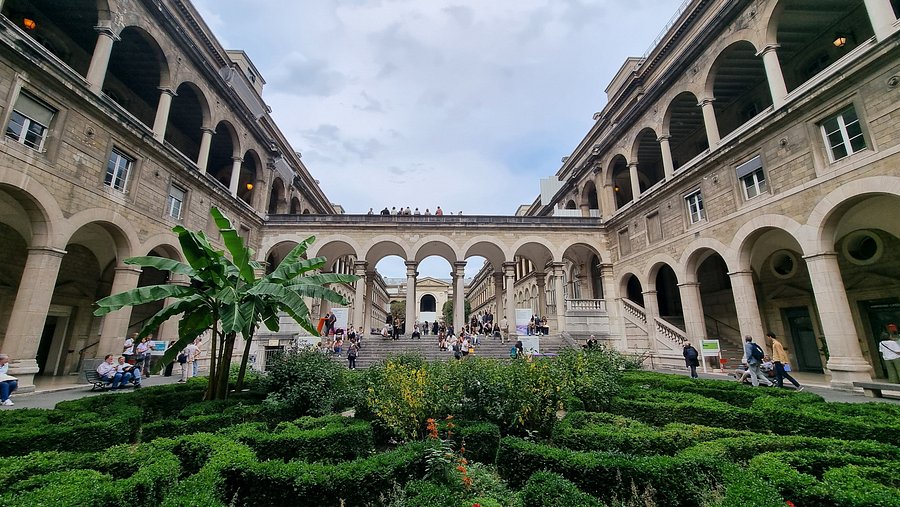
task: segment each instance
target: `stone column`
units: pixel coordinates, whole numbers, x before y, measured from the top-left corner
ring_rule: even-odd
[[[785,102],[787,94],[786,86],[777,53],[777,49],[781,46],[777,44],[768,44],[757,55],[762,57],[768,84],[773,101],[774,109],[779,109]]]
[[[239,182],[240,172],[243,160],[241,157],[232,157],[233,163],[232,171],[230,177],[230,182],[229,189],[232,196],[237,196]]]
[[[546,287],[546,274],[542,271],[537,271],[535,274],[538,291],[538,315],[542,317],[546,316],[547,312]]]
[[[630,179],[631,186],[632,190],[632,202],[636,202],[639,198],[641,193],[640,188],[640,183],[638,173],[638,164],[634,162],[628,164]]]
[[[97,94],[101,93],[107,71],[112,49],[113,43],[119,39],[111,27],[105,26],[97,26],[93,28],[99,33],[86,77],[90,90]]]
[[[556,306],[557,328],[557,333],[562,333],[566,328],[566,311],[565,294],[563,286],[563,282],[565,270],[565,265],[559,261],[552,264],[554,277],[554,282],[556,294]]]
[[[843,283],[836,252],[825,252],[803,257],[807,264],[822,328],[826,334],[825,338],[829,352],[829,359],[827,365],[832,374],[831,387],[841,389],[853,389],[852,382],[857,381],[871,381],[871,367],[862,354],[851,311]]]
[[[353,311],[353,321],[352,325],[354,329],[364,325],[366,304],[366,290],[367,286],[366,275],[366,271],[368,263],[365,261],[354,261],[354,274],[360,278],[355,283],[355,291]]]
[[[3,344],[3,352],[10,356],[9,374],[18,378],[20,392],[29,392],[34,390],[33,377],[39,370],[36,360],[36,356],[47,315],[53,295],[61,261],[67,251],[48,247],[33,247],[28,249],[28,255],[16,295]]]
[[[102,357],[110,353],[117,354],[121,352],[123,343],[128,332],[132,310],[129,305],[119,310],[108,314],[104,317],[99,345],[97,349],[97,357]],[[138,287],[141,269],[133,266],[120,265],[115,268],[115,273],[111,288],[110,295],[118,294]]]
[[[589,217],[590,215],[590,205],[586,203],[582,203],[584,204],[580,204],[580,206],[581,212],[583,217]]]
[[[466,265],[465,261],[453,262],[454,300],[454,313],[453,318],[454,328],[457,335],[465,324],[465,301],[464,292],[465,274],[464,270]]]
[[[364,316],[362,325],[364,326],[364,332],[368,334],[373,326],[372,318],[374,291],[375,271],[366,271],[365,276],[366,291],[364,307]]]
[[[720,142],[720,136],[715,111],[713,106],[714,98],[705,98],[697,105],[701,107],[704,121],[705,128],[707,135],[710,151]]]
[[[753,337],[755,343],[766,349],[764,333],[751,269],[727,273],[731,281],[733,295],[741,338],[743,345],[743,337],[748,335]]]
[[[405,317],[406,321],[406,334],[412,334],[416,320],[417,310],[416,305],[417,301],[416,292],[417,262],[415,261],[405,261],[407,278],[406,289],[406,313]]]
[[[514,292],[515,284],[515,278],[516,262],[508,262],[503,264],[506,286],[506,293],[505,291],[506,300],[504,304],[505,315],[509,324],[509,332],[510,338],[517,335],[515,323],[515,296]]]
[[[153,127],[154,138],[163,143],[165,135],[172,102],[175,92],[169,88],[160,88],[160,96]],[[201,154],[202,152],[202,145],[201,147]]]
[[[895,30],[894,25],[897,19],[890,1],[888,0],[864,0],[864,2],[869,19],[873,27],[876,37],[879,42],[884,40],[890,36]]]
[[[609,217],[613,215],[617,208],[615,185],[611,184],[607,184],[602,186],[603,190],[601,193],[601,213],[602,217]]]
[[[499,322],[504,314],[504,299],[503,282],[504,276],[503,272],[493,272],[494,282],[494,298],[496,307],[495,316],[495,323],[499,323]]]
[[[619,316],[619,307],[620,303],[616,297],[614,273],[612,263],[600,263],[600,271],[602,282],[604,300],[606,304],[606,308],[609,321],[610,335],[620,332],[619,343],[619,347],[622,352],[627,351],[629,346],[626,333]]]
[[[700,360],[704,372],[707,372],[707,365],[704,357],[702,357],[702,340],[706,338],[706,328],[699,283],[697,282],[681,283],[678,286],[681,298],[685,321],[685,328],[687,340],[693,344],[701,354]]]
[[[213,129],[205,127],[200,130],[202,130],[201,143],[197,163],[198,168],[202,174],[207,172],[208,162],[211,146],[212,137],[215,133]]]
[[[657,292],[656,290],[642,292],[644,299],[645,309],[645,313],[647,321],[647,332],[649,341],[650,349],[653,353],[659,353],[659,346],[657,342],[656,323],[656,319],[659,315]]]
[[[251,193],[250,205],[256,210],[263,213],[266,211],[265,204],[265,198],[268,194],[267,182],[260,172],[257,173],[257,179],[253,182],[254,187]]]
[[[664,170],[664,177],[666,181],[671,181],[674,173],[674,164],[671,151],[670,142],[670,135],[663,135],[657,139],[660,145]]]

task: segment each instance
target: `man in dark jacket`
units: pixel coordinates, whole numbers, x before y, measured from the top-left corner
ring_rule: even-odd
[[[695,348],[688,342],[686,342],[683,347],[683,356],[684,356],[686,365],[690,370],[692,378],[698,378],[697,368],[699,365],[699,354],[696,348]]]

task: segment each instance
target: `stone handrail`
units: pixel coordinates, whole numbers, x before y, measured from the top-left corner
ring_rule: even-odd
[[[645,324],[647,323],[647,319],[646,314],[644,308],[627,298],[623,298],[622,301],[625,312],[631,315],[641,322]]]
[[[425,225],[431,226],[440,225],[459,226],[486,225],[490,226],[503,225],[515,225],[540,227],[548,225],[567,227],[595,228],[599,225],[596,218],[577,216],[548,217],[542,216],[504,216],[482,215],[393,215],[341,214],[329,215],[297,214],[269,214],[267,218],[269,224],[320,224],[325,223],[345,226],[349,224],[418,226]]]
[[[602,299],[566,299],[566,306],[567,310],[589,311],[606,312],[606,302]]]
[[[685,333],[679,329],[673,326],[664,320],[659,318],[655,318],[656,326],[657,336],[666,338],[671,341],[680,346],[687,342],[687,338]]]

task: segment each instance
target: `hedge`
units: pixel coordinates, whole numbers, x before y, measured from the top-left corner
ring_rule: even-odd
[[[200,414],[185,418],[170,418],[144,424],[141,429],[141,440],[146,442],[161,437],[175,437],[191,433],[214,432],[226,427],[243,423],[263,420],[264,416],[262,407],[258,405],[244,406],[240,405],[230,407],[219,413],[205,413],[204,409],[196,412]],[[188,414],[195,413],[189,410]]]
[[[461,420],[454,420],[451,438],[454,447],[457,451],[464,446],[465,450],[464,457],[469,460],[489,464],[493,464],[496,460],[501,435],[499,428],[496,424],[485,422],[477,422]],[[447,435],[447,420],[438,423],[438,430],[441,435]]]
[[[326,416],[321,418],[305,417],[291,423],[285,421],[270,431],[261,423],[251,423],[239,425],[222,430],[221,434],[246,445],[255,451],[260,460],[295,460],[337,462],[354,459],[369,454],[373,449],[373,435],[371,425],[365,421],[338,416]]]
[[[221,436],[204,433],[197,433],[174,439],[157,439],[152,445],[170,449],[180,460],[184,478],[168,491],[162,503],[162,507],[224,507],[229,504],[224,501],[224,480],[220,472],[233,461],[255,461],[255,455],[248,447]]]
[[[555,426],[552,440],[555,445],[581,451],[616,451],[629,454],[642,455],[673,455],[700,442],[749,434],[743,431],[688,424],[674,423],[658,428],[634,420],[608,413],[571,412]]]
[[[423,480],[416,480],[408,483],[404,491],[405,500],[402,504],[407,507],[459,507],[460,505],[458,498],[450,488],[445,485]]]
[[[586,492],[608,502],[631,498],[636,495],[649,497],[657,505],[699,506],[712,491],[721,488],[724,483],[724,474],[729,465],[721,460],[701,455],[688,457],[676,456],[630,456],[614,453],[592,452],[575,452],[530,442],[513,437],[507,437],[501,440],[498,456],[498,471],[514,487],[521,487],[534,472],[548,470],[562,475]]]
[[[69,453],[46,453],[17,458],[25,464],[18,466],[19,470],[28,470],[32,474],[24,476],[19,481],[12,481],[10,476],[3,478],[6,485],[0,498],[0,505],[94,506],[103,507],[110,505],[149,506],[159,505],[166,490],[173,485],[179,474],[179,462],[172,453],[163,449],[141,446],[135,448],[124,446],[91,455],[87,459],[74,457]]]
[[[225,497],[238,506],[275,505],[296,505],[339,506],[342,498],[348,505],[360,505],[370,503],[391,491],[395,484],[403,484],[423,476],[424,470],[424,443],[417,442],[366,458],[334,465],[302,462],[257,461],[245,458],[233,458],[220,471],[224,479]]]
[[[547,506],[562,507],[601,507],[604,505],[599,500],[582,491],[574,484],[558,474],[550,472],[535,472],[528,480],[521,491],[523,507],[543,507]]]
[[[44,410],[47,415],[43,417],[30,413],[23,416],[0,418],[0,455],[21,455],[37,451],[96,451],[117,444],[134,442],[141,418],[141,410],[137,407],[123,406],[112,414],[96,413],[81,413],[60,421],[59,414]]]

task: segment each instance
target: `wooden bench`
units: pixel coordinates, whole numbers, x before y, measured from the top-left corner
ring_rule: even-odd
[[[853,382],[854,387],[858,387],[863,389],[864,393],[867,397],[882,398],[882,390],[900,392],[900,384],[885,383],[877,382]]]
[[[104,391],[111,388],[111,382],[101,377],[96,370],[86,369],[83,372],[87,382],[92,385],[91,391],[98,391],[96,390]],[[129,382],[132,386],[137,387],[136,379],[132,378]]]

